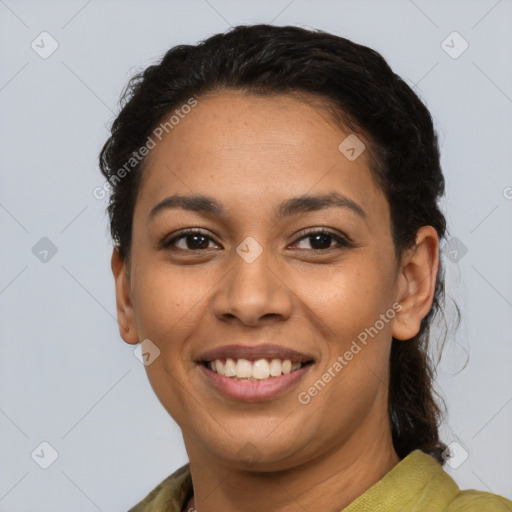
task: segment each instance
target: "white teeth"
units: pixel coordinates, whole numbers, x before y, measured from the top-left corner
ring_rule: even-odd
[[[272,377],[276,377],[281,375],[282,373],[282,364],[281,360],[277,359],[272,359],[270,365],[270,374]]]
[[[224,375],[227,377],[235,377],[236,375],[236,365],[234,360],[230,358],[229,357],[226,361],[224,369]],[[218,361],[217,359],[216,362]]]
[[[252,376],[256,379],[260,380],[269,378],[270,372],[270,366],[266,359],[261,359],[256,361],[255,361],[252,367]]]
[[[236,366],[236,376],[240,378],[247,378],[252,377],[252,365],[250,361],[243,359],[238,359]]]
[[[227,358],[224,364],[220,358],[210,362],[210,369],[215,372],[223,376],[245,380],[266,380],[273,377],[278,377],[284,374],[288,374],[301,368],[301,363],[297,362],[292,364],[290,360],[273,359],[269,361],[266,359],[259,359],[253,362],[245,359],[239,359]]]

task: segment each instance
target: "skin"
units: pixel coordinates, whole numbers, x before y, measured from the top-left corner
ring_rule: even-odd
[[[259,97],[232,90],[200,97],[197,105],[148,155],[134,213],[131,260],[123,261],[115,248],[112,257],[120,335],[130,345],[149,338],[162,352],[146,369],[149,380],[163,406],[181,427],[191,467],[195,495],[188,505],[202,512],[271,510],[276,512],[312,510],[339,511],[383,477],[400,460],[393,448],[387,409],[389,356],[392,337],[405,341],[418,333],[421,321],[431,308],[438,265],[438,237],[433,227],[425,226],[417,231],[416,245],[402,254],[401,262],[395,259],[388,202],[371,175],[367,150],[351,162],[337,149],[350,131],[342,131],[316,99],[284,95]],[[314,355],[315,362],[298,385],[283,395],[267,401],[244,403],[225,397],[211,387],[194,362],[202,351],[232,343],[253,344],[274,343]],[[396,302],[403,307],[306,406],[298,402],[298,393],[306,391],[346,352],[357,335],[376,322]],[[348,208],[332,207],[279,219],[274,216],[276,206],[290,197],[334,192],[347,196],[366,212],[364,219]],[[169,195],[194,193],[210,195],[223,204],[226,212],[221,216],[176,209],[163,211],[148,222],[150,209]],[[159,241],[188,227],[201,228],[212,240],[202,239],[208,249],[187,249],[187,238],[177,242],[178,248],[159,249]],[[353,247],[339,246],[334,238],[323,251],[313,251],[315,245],[303,230],[324,227],[351,240]],[[248,263],[235,252],[238,245],[250,235],[264,250],[254,262]],[[251,444],[254,458],[250,463],[242,459]]]

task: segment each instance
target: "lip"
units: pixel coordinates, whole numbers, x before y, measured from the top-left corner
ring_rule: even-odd
[[[304,363],[315,360],[312,355],[299,352],[293,349],[273,344],[266,344],[246,346],[237,344],[214,348],[202,353],[196,361],[198,363],[203,363],[208,361],[212,361],[216,359],[225,359],[229,358],[238,359],[245,359],[253,361],[259,359],[288,359],[293,363]]]
[[[199,363],[197,367],[209,384],[226,396],[233,399],[249,402],[255,402],[269,400],[285,393],[298,384],[313,365],[309,364],[295,371],[288,374],[275,377],[260,381],[241,381],[221,375],[209,369],[203,364]]]

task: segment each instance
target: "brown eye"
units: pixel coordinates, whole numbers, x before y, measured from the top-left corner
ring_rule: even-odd
[[[309,247],[299,247],[300,250],[324,251],[336,247],[351,247],[350,243],[342,237],[329,231],[323,230],[311,232],[305,236],[301,237],[295,244],[306,242],[309,243]],[[332,245],[333,240],[336,244]]]
[[[182,232],[176,236],[161,243],[162,248],[171,249],[175,249],[187,251],[199,251],[211,248],[210,243],[212,242],[216,245],[212,238],[205,234],[199,231],[190,229]]]
[[[321,233],[316,235],[310,235],[309,237],[312,248],[316,250],[326,249],[330,247],[333,240],[332,236],[328,234]]]
[[[200,249],[204,249],[208,248],[209,242],[208,236],[200,235],[186,235],[181,238],[186,241],[186,248],[192,250]]]

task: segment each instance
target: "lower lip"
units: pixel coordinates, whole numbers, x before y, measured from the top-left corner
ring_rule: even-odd
[[[288,374],[270,378],[266,380],[258,381],[243,381],[223,376],[207,368],[202,364],[198,364],[198,368],[213,386],[218,390],[229,397],[235,399],[248,402],[254,402],[272,399],[290,390],[307,372],[312,365],[311,363],[295,371]]]

